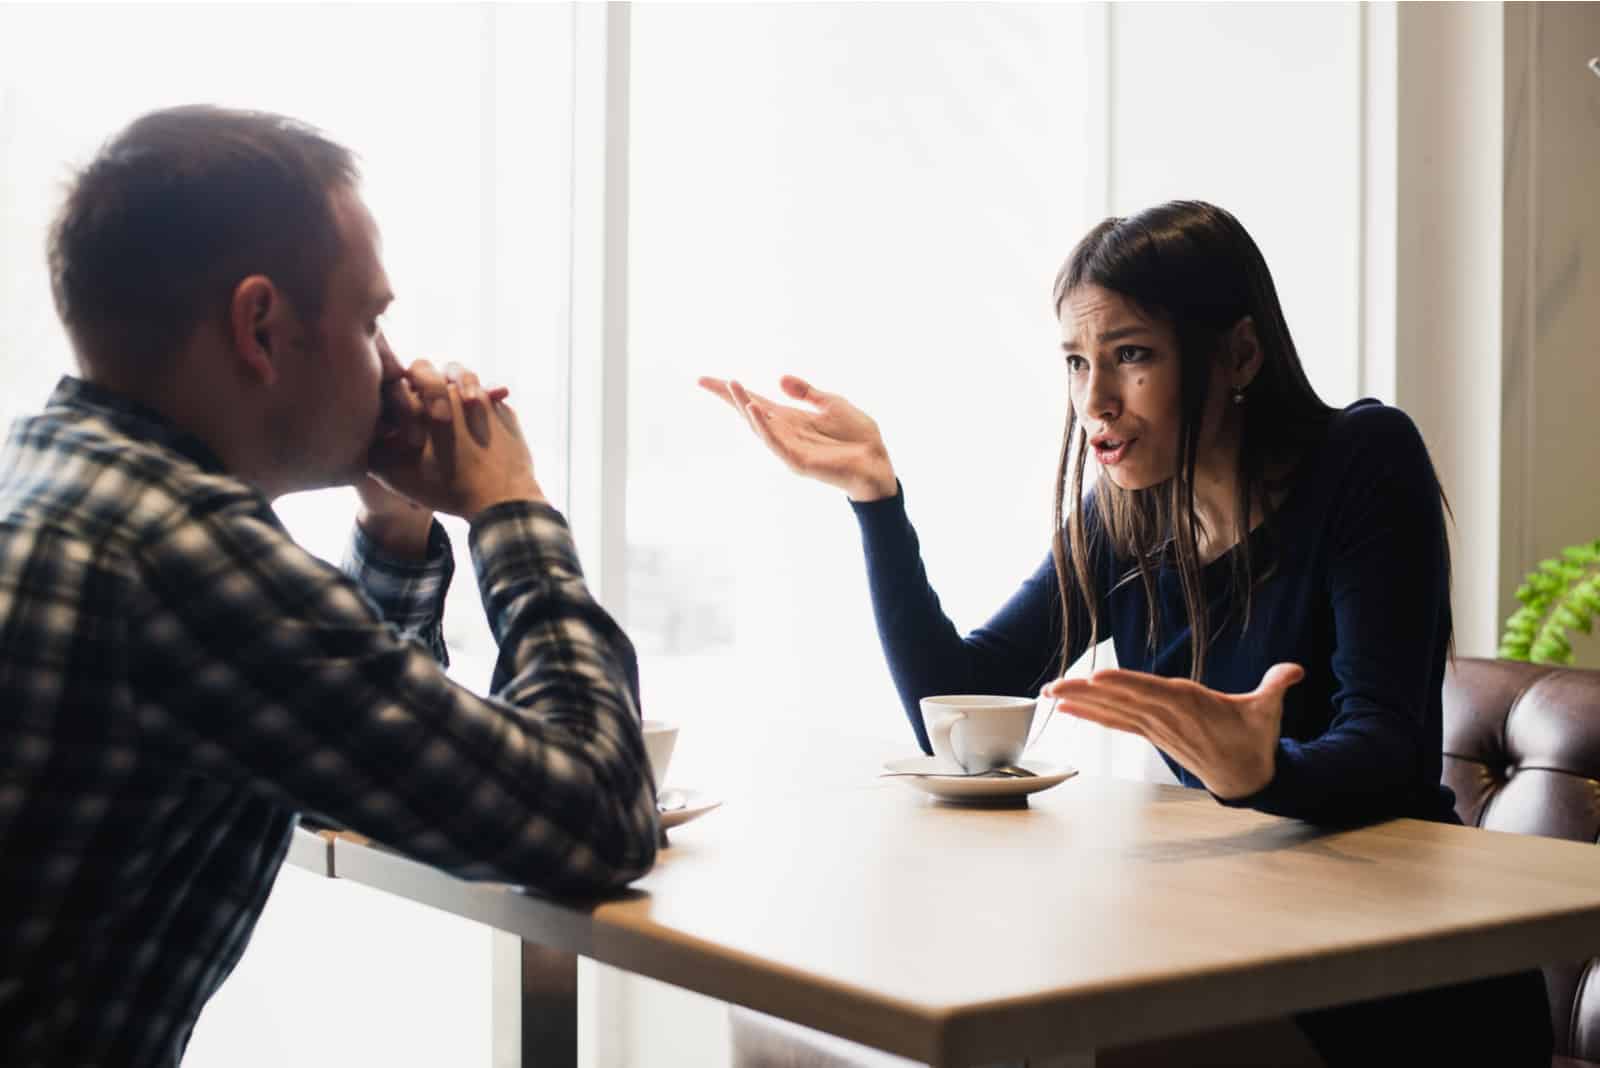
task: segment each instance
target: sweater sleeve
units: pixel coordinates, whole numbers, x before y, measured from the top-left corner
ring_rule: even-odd
[[[1332,519],[1326,580],[1335,628],[1331,667],[1335,681],[1329,727],[1308,741],[1280,740],[1274,778],[1259,793],[1226,803],[1317,822],[1347,822],[1414,810],[1419,791],[1437,792],[1437,775],[1427,775],[1429,755],[1439,752],[1438,725],[1428,711],[1435,702],[1450,632],[1448,550],[1438,481],[1420,434],[1408,416],[1396,409],[1375,406],[1360,413],[1342,447],[1352,450]]]
[[[990,620],[964,637],[944,613],[921,560],[919,542],[906,511],[903,486],[892,497],[867,503],[852,502],[861,530],[870,592],[877,629],[893,680],[919,745],[927,754],[932,751],[921,716],[920,699],[935,694],[974,693],[1032,695],[1054,675],[1062,650],[1062,617],[1053,563],[1049,553]],[[1075,611],[1071,629],[1074,660],[1088,645],[1088,612]]]

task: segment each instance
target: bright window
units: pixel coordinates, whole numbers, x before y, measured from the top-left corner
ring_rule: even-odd
[[[771,396],[785,371],[847,396],[879,421],[917,523],[934,583],[953,618],[972,626],[994,608],[1048,551],[1051,479],[1065,410],[1049,287],[1066,249],[1087,224],[1086,9],[1073,5],[642,5],[633,9],[627,622],[642,654],[648,711],[686,724],[679,748],[685,776],[703,753],[705,775],[732,754],[711,752],[754,720],[776,728],[804,717],[838,731],[912,741],[875,639],[855,520],[842,493],[789,475],[730,411],[694,385],[697,374],[736,377]]]

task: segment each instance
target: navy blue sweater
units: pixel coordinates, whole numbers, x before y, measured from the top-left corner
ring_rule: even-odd
[[[1274,778],[1261,792],[1227,803],[1316,822],[1342,822],[1405,816],[1455,822],[1452,791],[1441,785],[1441,690],[1451,624],[1446,533],[1436,477],[1418,429],[1404,412],[1367,399],[1335,414],[1321,443],[1302,458],[1276,516],[1273,537],[1263,525],[1250,534],[1258,571],[1270,558],[1276,570],[1255,592],[1248,631],[1239,632],[1239,613],[1212,639],[1202,682],[1217,691],[1253,691],[1270,665],[1287,661],[1303,665],[1307,677],[1288,692]],[[1050,555],[987,623],[963,637],[944,614],[926,576],[902,491],[890,499],[853,505],[860,522],[877,625],[892,675],[920,745],[930,751],[918,701],[931,694],[976,693],[1032,695],[1056,675],[1063,649],[1059,597]],[[1146,596],[1137,576],[1122,582],[1132,563],[1115,558],[1103,539],[1092,539],[1103,547],[1091,561],[1102,636],[1112,637],[1120,666],[1170,677],[1189,676],[1189,628],[1177,572],[1169,566],[1158,569],[1159,640],[1150,648]],[[1214,628],[1230,614],[1231,561],[1227,554],[1202,569]],[[1082,654],[1089,638],[1086,612],[1074,616],[1070,660]],[[1180,782],[1203,786],[1193,774],[1163,753]],[[1090,502],[1085,525],[1098,522]]]

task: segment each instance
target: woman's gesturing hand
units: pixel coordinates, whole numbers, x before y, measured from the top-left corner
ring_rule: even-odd
[[[785,395],[811,405],[815,410],[777,404],[763,396],[746,391],[740,383],[702,376],[697,383],[735,408],[755,433],[791,470],[845,491],[853,500],[864,502],[893,496],[897,490],[897,480],[875,421],[840,396],[819,391],[795,376],[785,376],[779,381]]]
[[[1185,679],[1166,678],[1141,672],[1113,669],[1098,671],[1088,678],[1058,680],[1043,687],[1042,696],[1057,700],[1057,710],[1118,730],[1143,736],[1199,778],[1212,793],[1222,799],[1244,798],[1269,785],[1274,775],[1286,691],[1304,677],[1304,669],[1295,664],[1281,663],[1269,668],[1255,692],[1229,695]]]

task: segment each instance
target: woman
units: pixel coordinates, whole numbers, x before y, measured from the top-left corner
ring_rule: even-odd
[[[1044,693],[1064,712],[1151,740],[1183,784],[1209,790],[1219,802],[1327,824],[1409,816],[1456,823],[1452,793],[1441,784],[1441,683],[1451,639],[1448,554],[1442,493],[1421,437],[1406,414],[1368,399],[1337,411],[1316,397],[1296,353],[1267,266],[1250,236],[1228,212],[1200,202],[1174,202],[1096,226],[1071,253],[1053,286],[1070,402],[1055,493],[1056,534],[1051,554],[988,623],[963,638],[941,611],[923,570],[898,481],[874,421],[842,399],[788,376],[781,387],[815,411],[775,403],[734,383],[702,378],[701,385],[733,405],[765,444],[794,470],[845,490],[861,524],[876,618],[891,670],[919,743],[930,752],[918,700],[936,692]],[[1326,1062],[1386,1061],[1410,1035],[1432,1060],[1456,1040],[1469,1063],[1496,1047],[1517,1063],[1550,1063],[1549,1019],[1542,978],[1532,973],[1303,1016],[1295,1021]],[[1122,668],[1071,681],[1054,677],[1108,634]],[[1090,454],[1098,462],[1090,496],[1082,485]]]

